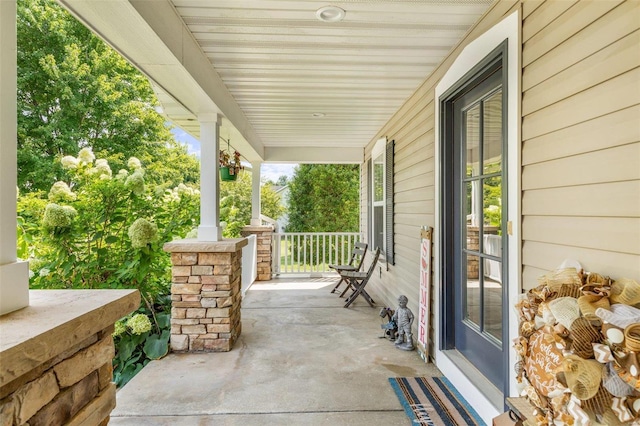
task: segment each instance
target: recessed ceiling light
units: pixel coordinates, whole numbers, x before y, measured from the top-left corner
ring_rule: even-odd
[[[325,114],[320,112],[314,112],[316,113],[312,113],[312,117],[316,118],[320,118],[325,117]]]
[[[320,21],[327,22],[338,22],[344,19],[346,12],[342,9],[336,6],[326,6],[321,8],[316,11],[316,16]]]

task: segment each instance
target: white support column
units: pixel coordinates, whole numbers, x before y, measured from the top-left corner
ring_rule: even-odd
[[[261,213],[261,192],[260,188],[261,172],[261,162],[257,161],[251,163],[252,169],[252,215],[250,225],[255,226],[261,226],[261,221],[260,217]]]
[[[200,224],[198,228],[198,240],[203,241],[222,241],[222,230],[220,226],[219,201],[220,186],[219,183],[219,133],[221,121],[221,115],[217,114],[204,114],[199,116],[200,126],[201,159],[200,188],[201,215]]]
[[[0,315],[28,306],[29,298],[28,262],[17,262],[16,206],[17,164],[17,117],[16,113],[17,67],[16,0],[0,0],[0,183],[0,251]]]

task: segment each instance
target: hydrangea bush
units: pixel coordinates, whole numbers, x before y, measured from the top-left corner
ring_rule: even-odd
[[[122,386],[150,360],[164,356],[168,352],[171,266],[169,254],[161,250],[164,243],[184,236],[199,223],[199,191],[183,184],[169,190],[158,184],[146,182],[143,164],[134,156],[127,161],[128,170],[120,170],[114,175],[106,159],[96,158],[90,148],[83,148],[76,157],[68,155],[61,158],[61,164],[66,174],[53,184],[49,192],[18,195],[18,241],[19,257],[30,260],[30,288],[75,288],[102,289],[137,288],[142,296],[142,306],[133,316],[117,324],[114,336],[117,352],[114,361],[114,380]]]

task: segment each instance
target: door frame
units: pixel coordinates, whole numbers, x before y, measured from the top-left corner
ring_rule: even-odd
[[[517,10],[467,45],[447,70],[435,89],[435,196],[434,269],[434,352],[436,365],[468,401],[473,401],[473,406],[489,425],[491,419],[504,411],[503,406],[485,396],[486,389],[479,389],[474,380],[456,363],[444,344],[443,333],[447,324],[443,319],[444,305],[443,271],[441,266],[443,258],[442,234],[440,227],[442,223],[442,177],[441,162],[443,154],[441,148],[443,130],[441,121],[442,117],[441,104],[442,96],[454,87],[492,52],[506,42],[506,60],[503,64],[507,74],[506,84],[503,88],[507,93],[507,128],[506,141],[508,148],[506,163],[508,174],[507,197],[510,203],[506,210],[507,219],[512,225],[512,231],[508,238],[508,252],[504,254],[508,262],[508,283],[506,305],[509,322],[507,330],[508,338],[504,343],[508,349],[508,372],[507,389],[503,397],[517,395],[515,371],[512,367],[515,363],[516,355],[510,341],[518,335],[518,319],[513,308],[521,290],[521,178],[520,173],[521,165],[520,106],[521,94],[520,73],[521,67],[520,10]]]
[[[477,330],[469,330],[462,312],[466,303],[466,291],[458,287],[466,273],[461,275],[461,271],[467,267],[459,253],[465,245],[465,229],[467,222],[462,210],[464,189],[459,186],[464,180],[464,147],[463,142],[466,131],[462,126],[464,121],[459,115],[466,109],[456,105],[463,96],[471,96],[472,101],[466,107],[480,103],[480,99],[486,98],[500,87],[502,100],[501,123],[502,146],[501,177],[501,198],[503,205],[508,206],[508,147],[506,137],[508,118],[508,110],[504,101],[508,96],[505,64],[508,60],[506,40],[480,62],[455,85],[440,97],[440,111],[442,135],[440,150],[443,167],[441,176],[443,204],[441,204],[440,239],[439,245],[442,249],[439,268],[442,273],[441,291],[443,310],[441,315],[443,327],[440,331],[441,343],[440,347],[444,350],[458,350],[459,346],[466,338],[478,345],[476,349],[484,348],[485,341],[489,341],[490,350],[495,349],[496,344]],[[495,370],[500,370],[502,381],[499,391],[504,394],[508,390],[507,383],[508,379],[507,354],[509,342],[507,329],[503,326],[500,338],[500,360],[493,356],[498,354],[480,353],[478,357],[472,359],[462,353],[469,348],[459,348],[460,355],[473,363],[495,364],[494,368],[486,365],[493,375]],[[506,230],[507,215],[502,215],[501,223],[503,247],[500,264],[502,271],[502,307],[501,324],[508,324],[508,272],[508,249],[509,241]],[[485,262],[481,254],[478,260],[480,264]],[[479,305],[484,304],[479,291]],[[485,315],[482,308],[479,313],[480,318]],[[484,171],[480,170],[478,175],[483,175]],[[479,282],[485,281],[480,277]]]

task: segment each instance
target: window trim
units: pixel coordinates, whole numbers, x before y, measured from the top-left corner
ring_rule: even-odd
[[[380,247],[385,256],[380,260],[386,260],[389,264],[394,264],[394,235],[393,220],[394,202],[393,198],[394,194],[393,184],[394,178],[393,162],[394,140],[389,141],[386,136],[377,140],[372,150],[371,157],[368,161],[367,168],[369,172],[368,180],[367,196],[369,201],[368,206],[368,223],[369,227],[368,232],[370,249],[375,250],[375,230],[374,209],[377,207],[382,207],[382,246]],[[382,155],[383,172],[382,193],[382,200],[376,201],[374,196],[376,188],[375,181],[375,161]]]

